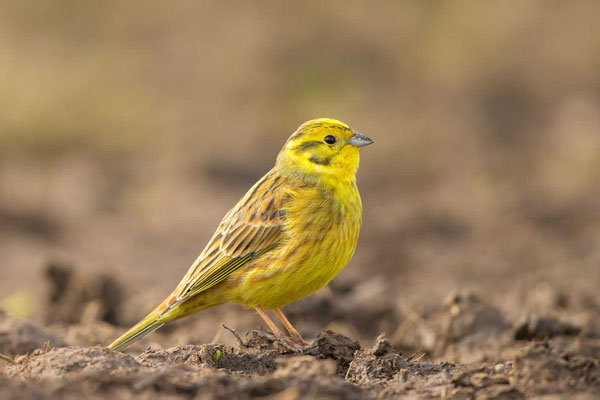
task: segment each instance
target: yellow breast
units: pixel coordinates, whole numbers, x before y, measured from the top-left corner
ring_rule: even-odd
[[[285,213],[284,240],[281,246],[266,254],[247,268],[237,277],[237,287],[232,294],[232,301],[251,307],[260,306],[266,309],[278,308],[311,294],[325,285],[339,273],[351,258],[355,249],[362,220],[362,207],[360,197],[354,181],[348,181],[329,186],[303,188],[295,190],[284,209]]]

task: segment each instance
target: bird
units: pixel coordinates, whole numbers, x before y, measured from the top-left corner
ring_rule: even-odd
[[[223,218],[211,239],[172,293],[142,320],[108,346],[109,349],[120,351],[169,322],[224,303],[236,303],[255,310],[263,319],[277,339],[296,346],[301,349],[308,345],[282,312],[282,307],[311,294],[324,286],[342,270],[354,254],[362,222],[362,203],[356,183],[356,174],[359,164],[359,149],[374,143],[371,139],[338,120],[327,118],[318,118],[304,123],[290,136],[279,153],[274,167],[255,183],[234,207]],[[265,310],[273,310],[290,335],[285,335],[267,314]]]

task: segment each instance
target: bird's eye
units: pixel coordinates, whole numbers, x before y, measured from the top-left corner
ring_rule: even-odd
[[[330,135],[329,135],[324,138],[325,143],[330,144],[330,145],[335,143],[336,142],[336,138],[334,136]]]

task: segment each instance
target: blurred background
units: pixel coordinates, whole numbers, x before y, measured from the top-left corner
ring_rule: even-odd
[[[327,326],[369,342],[384,329],[399,347],[427,349],[427,336],[409,339],[405,322],[425,319],[441,307],[448,295],[466,290],[495,305],[507,319],[515,321],[527,313],[568,307],[574,316],[583,309],[591,321],[600,315],[600,93],[600,2],[401,2],[391,1],[219,2],[32,2],[2,1],[0,13],[0,308],[18,316],[66,326],[97,319],[118,327],[97,337],[103,342],[147,313],[172,290],[210,237],[222,217],[257,179],[270,169],[285,139],[305,120],[321,117],[338,118],[376,141],[362,152],[358,183],[363,198],[364,224],[355,258],[327,289],[288,307],[291,321],[309,338]],[[228,304],[205,312],[148,339],[183,343],[234,340],[221,331],[222,322],[242,332],[263,324],[253,312]]]

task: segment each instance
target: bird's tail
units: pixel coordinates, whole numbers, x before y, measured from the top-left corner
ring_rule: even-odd
[[[177,299],[179,292],[177,288],[176,290],[143,319],[108,346],[109,349],[118,351],[123,350],[138,340],[160,328],[166,323],[205,309],[225,302],[225,299],[221,297],[214,297],[207,299],[196,297],[192,300],[184,298]]]
[[[109,349],[119,351],[124,350],[136,341],[142,338],[158,329],[168,322],[177,318],[171,311],[171,306],[174,305],[175,299],[173,295],[172,295],[167,298],[149,314],[116,340],[108,346]]]
[[[162,327],[166,323],[160,320],[160,317],[154,314],[150,314],[138,323],[108,346],[109,349],[119,351],[124,350],[136,341]]]

